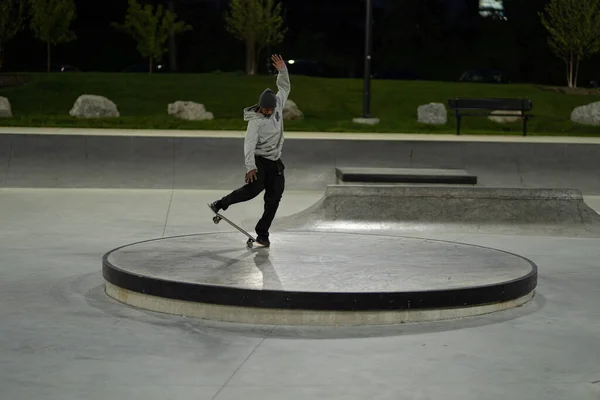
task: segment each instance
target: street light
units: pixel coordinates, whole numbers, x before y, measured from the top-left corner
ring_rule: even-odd
[[[371,87],[370,81],[371,79],[371,68],[372,36],[372,0],[365,0],[366,11],[365,26],[365,51],[363,95],[363,113],[361,118],[354,118],[354,122],[364,124],[368,124],[372,125],[378,123],[380,119],[371,117],[370,109]]]
[[[363,118],[370,118],[370,79],[372,40],[371,36],[372,34],[372,0],[365,0],[366,6],[365,42],[365,52],[364,73]]]

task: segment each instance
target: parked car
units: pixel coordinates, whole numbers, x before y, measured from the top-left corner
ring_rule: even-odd
[[[468,70],[463,73],[459,79],[459,81],[464,82],[495,83],[511,83],[504,72],[496,69],[482,68],[484,69],[476,69]]]

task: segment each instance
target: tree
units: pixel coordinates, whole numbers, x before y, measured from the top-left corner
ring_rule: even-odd
[[[22,30],[25,15],[25,11],[26,0],[1,0],[0,5],[0,70],[2,69],[4,57],[4,45]]]
[[[545,14],[540,12],[541,22],[549,33],[548,44],[552,52],[564,61],[567,67],[567,81],[569,87],[577,87],[577,81],[580,61],[590,57],[600,50],[600,0],[552,0],[545,6]]]
[[[239,40],[244,41],[246,48],[246,70],[248,75],[255,75],[257,72],[257,63],[258,55],[266,46],[270,46],[278,44],[282,42],[287,29],[283,27],[282,7],[280,3],[274,4],[274,0],[231,0],[230,7],[230,12],[225,14],[226,30]]]
[[[147,4],[142,7],[136,0],[129,0],[129,5],[124,23],[122,24],[113,23],[112,25],[130,35],[137,43],[137,50],[144,58],[148,58],[149,64],[149,73],[152,73],[153,65],[153,61],[159,61],[168,48],[165,44],[169,37],[192,29],[191,26],[177,20],[177,15],[173,12],[165,8],[161,5],[156,6],[156,12],[152,5]]]
[[[29,0],[30,6],[30,16],[31,14],[30,26],[37,38],[45,42],[47,46],[47,71],[50,72],[51,60],[51,45],[69,42],[76,39],[76,35],[69,28],[72,21],[76,15],[76,8],[74,0]]]

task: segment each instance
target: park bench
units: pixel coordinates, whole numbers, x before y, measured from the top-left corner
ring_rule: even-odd
[[[454,111],[457,122],[457,135],[460,135],[461,118],[464,116],[488,116],[492,115],[492,111],[496,111],[492,116],[501,116],[518,117],[523,120],[523,136],[527,135],[527,123],[528,119],[533,117],[533,115],[524,113],[531,110],[533,106],[531,101],[527,99],[503,98],[453,98],[448,101],[450,109]],[[507,111],[519,111],[520,115],[508,113]],[[507,113],[502,113],[503,110]]]

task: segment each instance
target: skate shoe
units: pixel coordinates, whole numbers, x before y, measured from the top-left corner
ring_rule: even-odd
[[[258,236],[256,240],[258,247],[270,247],[270,241],[266,238]]]
[[[210,204],[210,208],[216,213],[218,213],[222,210],[224,211],[227,209],[223,207],[220,200],[218,200]]]

